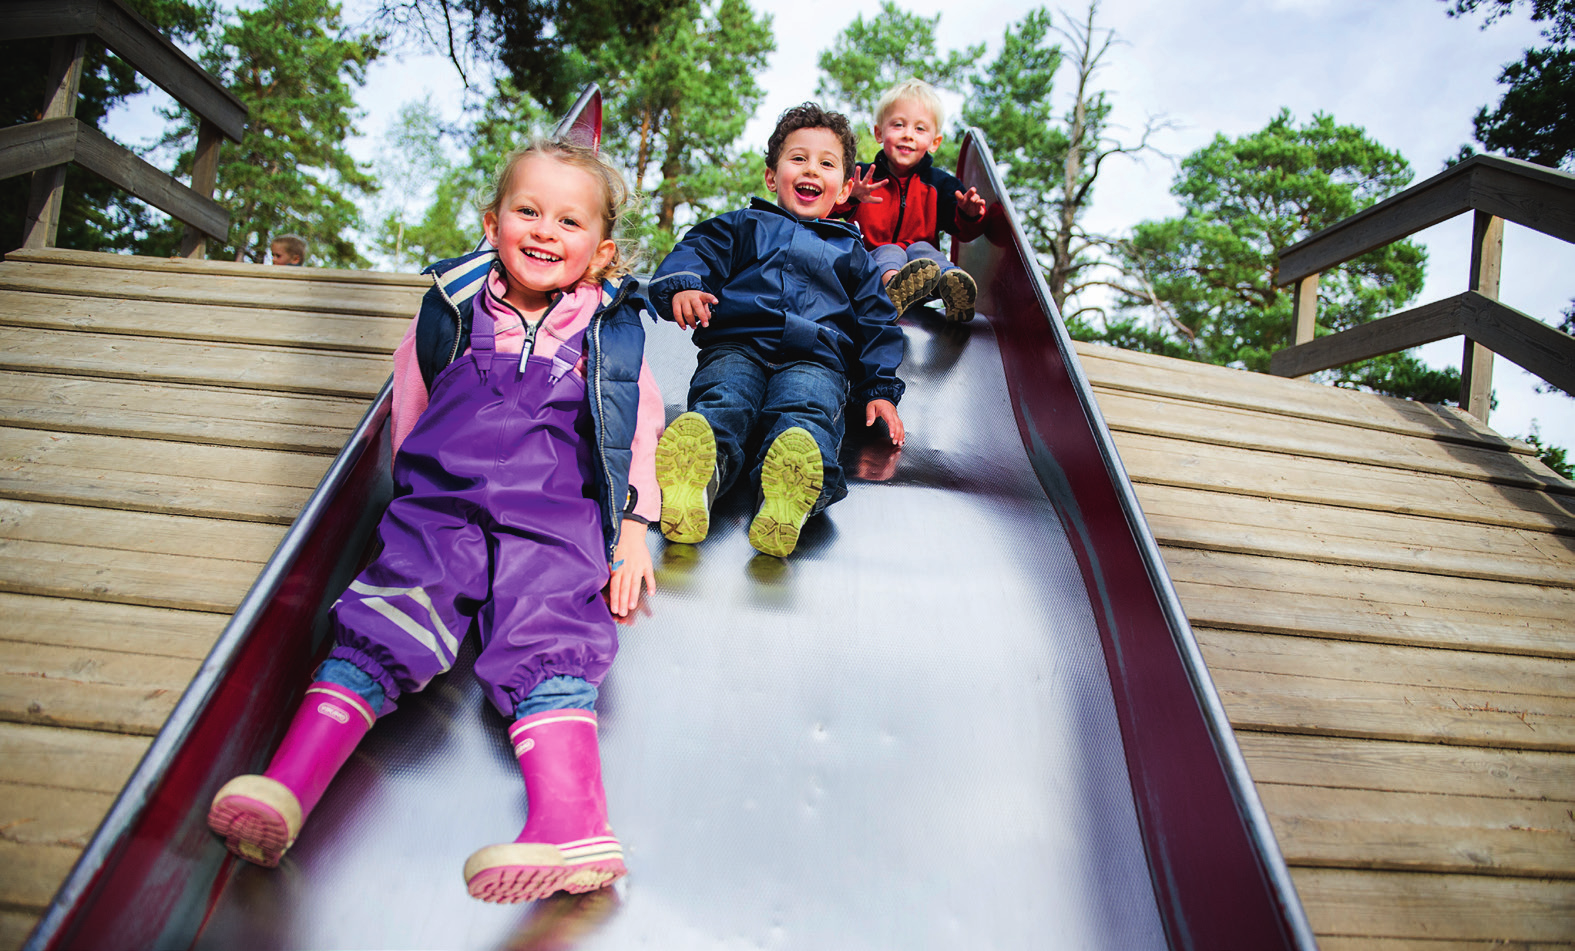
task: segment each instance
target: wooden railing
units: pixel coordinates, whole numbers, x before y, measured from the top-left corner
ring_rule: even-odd
[[[1575,394],[1575,338],[1497,301],[1504,225],[1506,219],[1568,242],[1575,242],[1575,176],[1518,160],[1478,155],[1279,252],[1278,285],[1295,284],[1294,308],[1295,344],[1272,355],[1270,371],[1279,376],[1300,376],[1455,336],[1465,336],[1460,406],[1484,422],[1488,418],[1494,352],[1569,393]],[[1468,290],[1452,297],[1315,339],[1318,273],[1467,211],[1476,213]]]
[[[0,40],[55,40],[41,120],[0,130],[0,179],[33,173],[24,248],[50,247],[56,242],[67,165],[73,163],[100,176],[187,225],[181,253],[189,257],[202,257],[208,237],[222,240],[229,228],[229,214],[212,198],[221,136],[239,143],[248,115],[245,105],[150,24],[118,0],[6,0],[0,7]],[[199,116],[199,132],[189,187],[75,118],[76,98],[88,37],[102,41],[112,52]]]

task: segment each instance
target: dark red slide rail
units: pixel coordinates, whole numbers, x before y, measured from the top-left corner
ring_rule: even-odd
[[[960,246],[957,259],[980,283],[979,312],[989,315],[997,337],[1018,427],[1035,472],[1062,520],[1080,567],[1098,627],[1117,709],[1134,800],[1158,906],[1172,949],[1313,949],[1317,946],[1221,703],[1063,323],[1050,298],[982,135],[973,129],[963,142],[957,175],[991,202],[984,237]]]

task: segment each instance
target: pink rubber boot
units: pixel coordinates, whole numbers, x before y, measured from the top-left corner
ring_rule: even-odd
[[[526,825],[514,843],[486,847],[471,855],[463,871],[470,894],[486,902],[511,903],[544,898],[560,890],[578,894],[598,889],[626,874],[621,846],[608,824],[597,739],[597,720],[595,712],[575,709],[545,711],[518,720],[509,730],[526,787],[528,810]]]
[[[328,785],[376,719],[367,702],[348,688],[333,683],[313,682],[290,725],[280,747],[263,775],[242,775],[226,783],[215,796],[208,815],[209,828],[225,839],[227,848],[242,859],[268,867],[276,867]]]

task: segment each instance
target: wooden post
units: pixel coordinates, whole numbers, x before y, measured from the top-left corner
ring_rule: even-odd
[[[215,187],[218,156],[222,135],[218,127],[204,117],[200,122],[199,133],[192,166],[191,188],[204,198],[211,198]],[[201,258],[205,256],[207,236],[189,224],[185,226],[180,253],[182,257]]]
[[[57,238],[67,165],[59,165],[33,173],[25,226],[23,246],[27,248],[42,248],[54,246]],[[83,36],[60,36],[54,40],[42,119],[48,119],[74,116],[87,38]]]
[[[1475,212],[1470,281],[1470,289],[1496,301],[1499,291],[1504,225],[1504,220],[1481,210]],[[1493,352],[1470,338],[1465,338],[1463,353],[1460,402],[1463,409],[1484,423],[1488,421],[1491,403]]]
[[[1293,345],[1300,345],[1315,340],[1318,297],[1319,274],[1313,273],[1297,281],[1294,288],[1293,309],[1293,324],[1294,332]]]

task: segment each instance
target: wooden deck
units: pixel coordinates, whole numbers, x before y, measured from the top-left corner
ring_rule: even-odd
[[[389,359],[427,282],[417,277],[48,251],[11,253],[0,267],[0,789],[0,948],[18,948],[30,932],[245,592],[389,373]]]
[[[1575,943],[1575,490],[1527,452],[1453,410],[1082,344],[1078,350],[1210,668],[1320,944],[1327,951],[1469,951],[1570,947]]]

